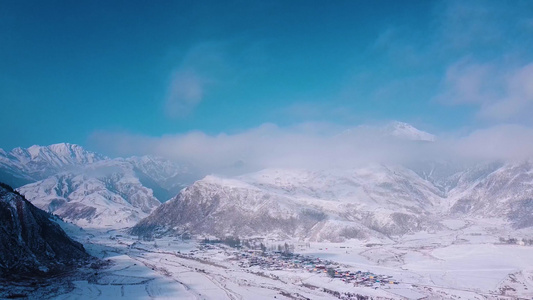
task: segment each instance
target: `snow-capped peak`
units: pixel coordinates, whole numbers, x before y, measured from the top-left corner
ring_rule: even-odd
[[[100,161],[109,160],[109,158],[94,152],[88,151],[79,145],[64,143],[60,143],[47,146],[34,145],[28,148],[15,148],[7,153],[3,151],[0,152],[0,160],[2,167],[11,176],[3,178],[17,187],[24,183],[32,182],[43,179],[56,173],[80,167]]]
[[[424,131],[422,131],[407,123],[397,121],[393,121],[386,127],[386,131],[391,135],[398,138],[416,141],[425,141],[432,142],[436,140],[436,137],[433,135]]]
[[[34,145],[26,149],[18,148],[10,152],[20,158],[24,157],[29,161],[46,161],[56,166],[85,164],[107,159],[105,157],[93,152],[88,151],[79,145],[66,143],[60,143],[47,146]]]

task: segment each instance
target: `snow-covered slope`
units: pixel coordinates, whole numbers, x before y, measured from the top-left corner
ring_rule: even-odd
[[[465,214],[480,218],[499,218],[518,228],[533,226],[533,162],[511,163],[491,162],[460,169],[458,165],[436,164],[429,174],[419,167],[417,172],[398,165],[394,166],[377,164],[355,169],[317,171],[276,169],[270,169],[230,179],[210,176],[196,182],[184,190],[175,198],[160,207],[133,228],[132,233],[141,235],[165,232],[188,232],[192,234],[291,237],[336,241],[351,238],[357,238],[393,236],[423,230],[437,230],[441,228],[440,221],[449,217]]]
[[[107,160],[91,164],[87,166],[78,172],[63,172],[40,181],[20,187],[18,191],[39,208],[53,213],[65,219],[85,227],[126,227],[131,226],[147,215],[161,203],[153,195],[152,190],[142,185],[132,165],[128,162],[116,160]]]
[[[177,197],[164,204],[132,229],[133,234],[152,234],[156,232],[167,231],[188,232],[197,234],[222,235],[230,234],[243,236],[264,235],[273,235],[277,237],[294,237],[336,241],[348,238],[363,238],[371,236],[384,236],[417,231],[425,228],[439,226],[431,219],[434,212],[440,205],[439,190],[419,178],[414,172],[398,166],[388,167],[381,165],[373,165],[368,167],[354,170],[312,171],[294,170],[266,170],[232,179],[209,176],[195,183],[181,192]]]
[[[63,272],[71,269],[90,258],[81,244],[70,239],[60,227],[49,219],[51,216],[36,207],[15,192],[8,186],[0,185],[0,277],[4,279],[17,276],[38,276],[53,272]]]
[[[437,140],[436,136],[427,132],[418,129],[407,123],[397,121],[393,121],[383,125],[378,126],[368,125],[363,125],[348,129],[339,134],[338,137],[349,139],[355,137],[360,140],[360,139],[373,141],[380,140],[390,142],[398,141],[418,143],[421,142],[433,142]]]
[[[455,189],[450,192],[450,212],[459,215],[464,214],[471,215],[483,218],[494,217],[504,218],[511,222],[515,228],[533,227],[533,162],[528,161],[518,163],[496,164],[485,165],[484,167],[475,168],[456,175],[458,184]]]

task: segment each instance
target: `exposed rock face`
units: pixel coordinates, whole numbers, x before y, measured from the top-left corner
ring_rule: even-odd
[[[4,278],[20,276],[36,276],[67,271],[87,261],[90,257],[85,251],[81,244],[72,240],[58,225],[49,219],[51,215],[35,207],[7,185],[1,184],[0,189],[0,276]]]
[[[243,236],[248,236],[256,234],[281,236],[294,235],[300,232],[308,231],[318,222],[326,217],[318,211],[310,210],[300,210],[290,202],[281,203],[282,199],[274,198],[260,190],[251,188],[228,187],[212,182],[198,182],[182,191],[177,197],[168,202],[159,209],[150,218],[143,220],[132,232],[137,233],[145,232],[145,228],[162,228],[169,229],[179,232],[187,232],[197,234],[203,233],[221,236],[228,234]]]

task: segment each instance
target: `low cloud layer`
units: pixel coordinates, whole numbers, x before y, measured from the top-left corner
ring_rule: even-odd
[[[451,139],[448,141],[453,151],[463,158],[477,160],[502,160],[509,161],[529,159],[533,157],[533,128],[519,125],[499,125],[492,127],[475,131],[467,136],[457,139]]]
[[[523,160],[533,156],[533,57],[531,53],[533,22],[530,12],[532,1],[515,1],[511,3],[499,1],[452,1],[435,1],[425,31],[418,31],[419,23],[390,23],[368,48],[369,67],[347,63],[339,82],[331,87],[325,79],[322,94],[299,85],[291,95],[283,95],[287,101],[273,101],[274,111],[255,122],[236,123],[223,128],[240,128],[265,121],[289,125],[282,128],[274,124],[267,124],[230,134],[223,133],[212,135],[199,131],[157,137],[115,132],[97,132],[90,137],[92,146],[107,154],[122,156],[152,154],[191,164],[207,173],[239,174],[264,168],[328,168],[351,167],[374,162],[407,163],[419,160],[453,160],[467,163],[490,160]],[[260,81],[252,76],[262,69],[283,61],[269,52],[276,47],[265,47],[264,43],[243,38],[219,42],[202,43],[190,48],[172,76],[166,108],[172,116],[186,115],[202,102],[221,101],[215,91],[222,86],[227,90],[249,89],[247,78],[254,79],[258,87],[273,83]],[[388,133],[385,126],[359,126],[352,128],[338,125],[358,123],[367,120],[396,118],[418,120],[438,128],[470,128],[469,132],[437,134],[436,142],[424,142],[398,138]],[[238,105],[268,99],[261,90],[256,98],[236,97],[235,110],[244,114],[256,116]],[[198,128],[214,131],[220,129],[206,126]],[[229,118],[223,121],[229,123],[235,121]],[[312,123],[323,120],[330,123]]]
[[[95,133],[90,140],[95,147],[107,153],[122,156],[150,154],[193,165],[203,173],[214,173],[233,175],[268,168],[294,168],[319,169],[353,167],[373,163],[408,163],[424,160],[450,160],[468,163],[490,160],[523,160],[533,155],[533,128],[515,125],[503,125],[475,131],[463,137],[440,137],[434,142],[415,141],[397,137],[391,134],[387,126],[359,126],[351,129],[341,128],[328,124],[304,124],[289,128],[281,128],[272,124],[265,124],[259,127],[235,134],[208,135],[201,132],[191,132],[186,134],[152,137],[119,133]]]

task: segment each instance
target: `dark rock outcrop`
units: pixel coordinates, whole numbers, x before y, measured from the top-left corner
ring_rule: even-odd
[[[50,220],[51,215],[37,208],[9,186],[0,183],[0,277],[7,278],[21,276],[46,276],[71,270],[88,261],[91,257],[85,250],[82,244],[72,240],[62,229],[58,224]]]

